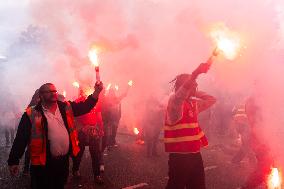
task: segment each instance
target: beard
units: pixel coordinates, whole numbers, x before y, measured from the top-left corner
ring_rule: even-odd
[[[44,98],[44,102],[49,103],[53,103],[57,102],[58,98],[58,96],[56,95],[55,95],[48,97]]]

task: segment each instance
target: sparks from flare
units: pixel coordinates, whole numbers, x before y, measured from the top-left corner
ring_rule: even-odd
[[[111,87],[112,84],[110,82],[107,86],[106,90],[108,91]]]
[[[119,90],[119,86],[117,85],[115,85],[115,89],[118,91]]]
[[[268,178],[268,189],[281,189],[282,179],[281,181],[281,176],[278,169],[277,168],[273,168],[272,167],[271,172]]]
[[[236,58],[239,54],[240,49],[241,47],[241,43],[240,36],[234,32],[230,31],[228,28],[223,25],[218,25],[218,26],[213,28],[210,33],[210,35],[213,39],[217,48],[217,50],[223,54],[227,59],[232,60]]]
[[[62,96],[63,95],[65,99],[66,97],[66,91],[64,89]]]

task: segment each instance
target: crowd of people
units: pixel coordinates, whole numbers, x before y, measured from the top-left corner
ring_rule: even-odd
[[[59,95],[54,84],[50,83],[43,84],[34,94],[31,101],[20,119],[19,114],[8,110],[2,113],[3,118],[0,127],[5,129],[6,146],[12,145],[8,161],[9,168],[12,175],[17,175],[19,171],[19,161],[25,153],[23,173],[31,176],[31,188],[63,189],[69,175],[69,156],[72,160],[72,175],[74,179],[81,180],[80,166],[86,146],[88,146],[92,164],[92,170],[95,182],[99,184],[104,184],[103,171],[104,173],[104,152],[118,146],[116,139],[117,132],[121,116],[121,101],[128,95],[129,87],[124,94],[118,96],[113,88],[104,90],[102,82],[96,82],[93,93],[88,96],[86,91],[91,86],[80,86],[78,97],[75,101],[67,101],[63,95]],[[201,74],[208,73],[211,63],[201,63],[191,74],[180,74],[173,80],[174,90],[169,97],[167,105],[163,104],[160,99],[152,95],[145,101],[145,111],[142,116],[143,125],[140,129],[139,141],[145,141],[145,156],[150,157],[159,155],[157,144],[159,143],[160,135],[163,129],[165,150],[169,154],[168,169],[169,178],[166,189],[182,189],[186,188],[201,189],[206,189],[204,168],[200,149],[208,145],[208,141],[203,130],[207,132],[209,136],[216,134],[224,137],[232,128],[228,127],[233,124],[233,129],[241,144],[239,150],[232,159],[232,163],[240,163],[245,156],[252,158],[256,157],[257,164],[256,169],[249,177],[242,189],[256,188],[264,181],[273,163],[268,147],[260,141],[256,133],[257,124],[261,119],[258,107],[253,96],[247,100],[234,104],[227,101],[221,102],[216,98],[198,89],[196,79]],[[211,129],[215,124],[215,132]],[[14,138],[14,130],[18,131]]]

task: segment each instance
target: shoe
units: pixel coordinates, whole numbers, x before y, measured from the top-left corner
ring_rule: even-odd
[[[104,165],[100,165],[100,172],[103,173],[104,171]]]
[[[102,176],[96,176],[95,179],[95,183],[99,184],[100,185],[104,184],[104,180],[103,180]]]

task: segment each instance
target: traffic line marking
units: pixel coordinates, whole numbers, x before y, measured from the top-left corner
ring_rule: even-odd
[[[146,183],[142,183],[138,184],[135,185],[131,186],[129,186],[121,189],[134,189],[139,188],[144,186],[148,186],[148,184]]]
[[[217,166],[213,165],[215,166],[211,166],[205,167],[204,171],[205,169],[205,171],[217,168]]]

